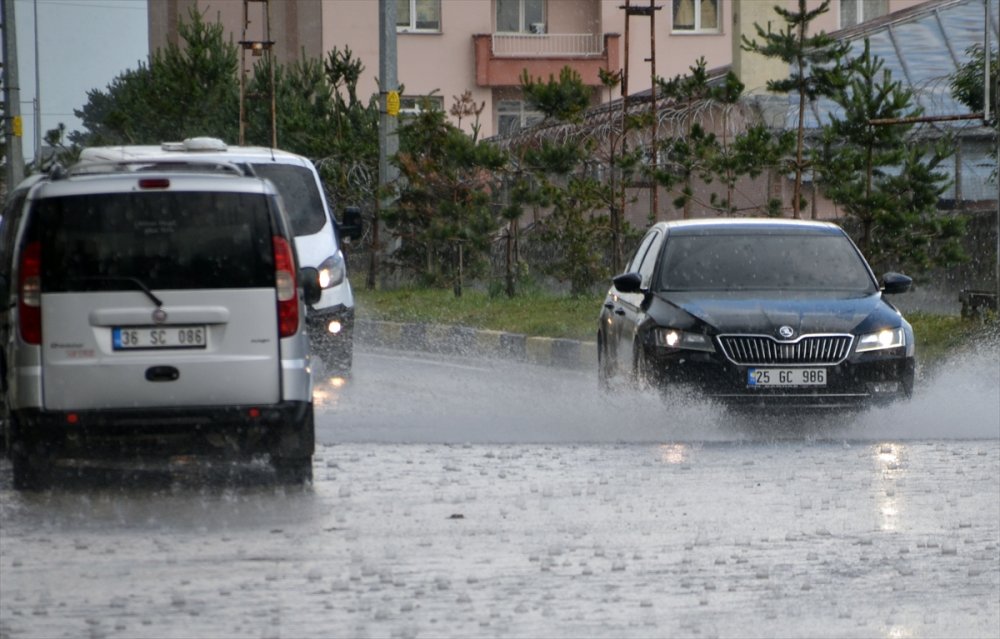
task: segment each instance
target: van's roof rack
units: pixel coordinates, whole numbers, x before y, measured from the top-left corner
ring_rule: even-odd
[[[214,160],[186,159],[137,159],[126,160],[78,163],[53,179],[72,176],[117,173],[158,172],[182,172],[193,173],[216,172],[244,176],[248,175],[245,169],[234,163]]]
[[[229,150],[227,145],[222,139],[203,136],[188,138],[180,142],[162,142],[160,146],[162,150],[166,151],[187,152],[220,152]]]

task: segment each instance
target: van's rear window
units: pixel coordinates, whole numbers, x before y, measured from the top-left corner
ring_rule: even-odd
[[[298,236],[315,234],[323,228],[327,218],[319,189],[313,173],[305,167],[278,163],[253,163],[253,171],[260,177],[268,179],[274,184],[283,201],[287,216],[291,223],[294,233]]]
[[[47,292],[103,290],[135,290],[137,280],[152,290],[253,288],[273,286],[275,277],[269,211],[270,199],[262,195],[212,192],[137,192],[70,196],[44,199],[39,202],[29,236],[42,242],[42,291]]]

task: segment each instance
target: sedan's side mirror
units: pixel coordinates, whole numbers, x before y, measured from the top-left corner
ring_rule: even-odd
[[[888,272],[883,275],[882,282],[882,289],[884,294],[895,294],[907,292],[910,288],[912,284],[912,278],[900,273],[892,272]]]
[[[619,275],[613,278],[613,283],[616,289],[622,293],[636,293],[641,292],[642,276],[638,273],[632,272]]]
[[[347,238],[354,240],[360,239],[363,229],[361,214],[361,208],[354,206],[350,206],[344,208],[343,221],[339,226],[342,235]]]
[[[322,290],[319,277],[319,271],[313,267],[304,267],[299,270],[299,282],[303,292],[303,297],[306,304],[313,305],[320,301]]]

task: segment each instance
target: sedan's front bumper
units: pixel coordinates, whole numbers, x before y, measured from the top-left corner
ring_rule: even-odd
[[[748,383],[749,370],[756,367],[734,364],[716,353],[654,348],[648,348],[645,357],[646,379],[662,389],[685,388],[705,398],[738,407],[839,408],[868,406],[895,401],[909,396],[912,392],[914,376],[914,359],[906,356],[903,350],[874,354],[852,355],[837,365],[801,365],[807,368],[822,368],[825,372],[825,383],[820,386],[793,386],[755,387]],[[786,370],[790,366],[775,364],[767,367]]]

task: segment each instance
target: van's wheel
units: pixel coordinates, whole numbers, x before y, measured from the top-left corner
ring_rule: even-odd
[[[273,459],[272,463],[277,481],[282,484],[300,485],[312,482],[313,478],[313,471],[312,456],[307,457],[293,458],[282,457]]]
[[[313,481],[312,458],[315,447],[315,433],[313,409],[311,403],[307,409],[304,417],[300,423],[285,425],[275,449],[271,455],[271,464],[280,483],[295,484],[303,484]]]
[[[31,455],[21,449],[23,445],[17,442],[9,453],[12,466],[13,484],[15,490],[26,491],[41,490],[47,488],[50,483],[49,469],[46,463],[47,459],[40,455]]]

